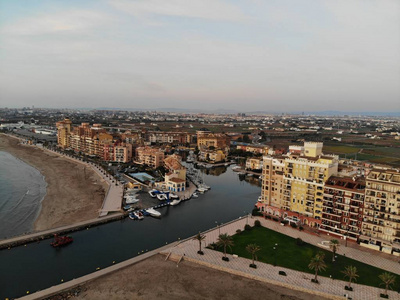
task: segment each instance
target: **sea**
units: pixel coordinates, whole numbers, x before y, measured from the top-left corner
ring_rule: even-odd
[[[33,228],[34,223],[40,212],[41,207],[41,203],[46,193],[46,182],[44,176],[36,169],[5,151],[0,151],[0,239],[3,239],[31,232]]]

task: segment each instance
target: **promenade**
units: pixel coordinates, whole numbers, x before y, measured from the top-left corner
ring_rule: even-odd
[[[312,283],[313,274],[305,273],[277,266],[273,266],[262,262],[257,262],[258,269],[253,269],[249,267],[251,260],[227,254],[231,261],[226,262],[221,259],[223,255],[220,252],[204,248],[204,255],[197,254],[199,247],[198,241],[189,239],[173,247],[171,247],[164,252],[180,256],[184,256],[184,259],[188,260],[217,269],[262,281],[294,289],[319,294],[325,296],[330,294],[332,299],[343,299],[344,295],[346,294],[353,299],[361,299],[372,300],[379,299],[383,290],[373,287],[352,283],[353,291],[346,291],[344,288],[347,282],[319,276],[319,284]],[[204,233],[206,237],[204,243],[206,245],[216,242],[220,233],[235,234],[237,229],[243,229],[247,222],[252,225],[256,219],[260,220],[263,226],[295,238],[299,237],[305,241],[316,246],[326,239],[308,234],[294,229],[289,226],[280,226],[279,223],[261,218],[249,218],[244,217],[217,228],[215,228]],[[338,252],[354,259],[395,273],[400,275],[400,266],[398,262],[378,255],[373,256],[368,252],[355,248],[342,245]],[[389,299],[400,299],[400,295],[395,291],[388,291]],[[280,270],[286,272],[287,276],[278,275]]]

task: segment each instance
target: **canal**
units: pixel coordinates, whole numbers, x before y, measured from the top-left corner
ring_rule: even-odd
[[[162,214],[161,220],[148,217],[141,221],[134,221],[127,219],[110,223],[71,234],[74,239],[74,243],[64,248],[54,250],[50,245],[50,239],[7,250],[0,251],[0,299],[19,297],[25,295],[27,291],[31,293],[64,282],[112,265],[113,261],[117,263],[136,256],[143,251],[149,251],[179,239],[183,239],[214,227],[218,224],[224,223],[250,212],[260,194],[260,189],[257,179],[244,180],[229,168],[222,167],[214,170],[204,170],[204,182],[212,188],[208,192],[174,207],[165,207],[159,210]]]

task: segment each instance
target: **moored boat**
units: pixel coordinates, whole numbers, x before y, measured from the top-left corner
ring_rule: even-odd
[[[197,193],[193,193],[192,196],[193,198],[197,198],[198,196],[198,194]]]
[[[154,198],[156,197],[159,192],[158,190],[154,189],[153,189],[148,192],[151,197]]]
[[[180,199],[179,199],[177,199],[172,201],[168,204],[172,206],[178,205],[181,201]]]
[[[51,246],[55,247],[55,248],[67,245],[73,242],[73,238],[70,236],[58,236],[56,233],[54,236],[54,240],[51,244]]]
[[[161,213],[152,208],[148,208],[147,210],[146,208],[147,213],[151,214],[150,215],[150,216],[155,217],[161,217]]]
[[[167,200],[167,196],[165,194],[161,193],[160,193],[155,196],[159,199],[158,200],[162,201]]]

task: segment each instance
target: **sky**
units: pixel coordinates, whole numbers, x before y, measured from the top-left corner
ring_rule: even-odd
[[[179,0],[0,0],[0,107],[21,107],[28,106],[56,108],[110,107],[117,108],[163,108],[230,109],[240,111],[297,112],[302,111],[321,111],[400,112],[400,1],[394,0]]]

